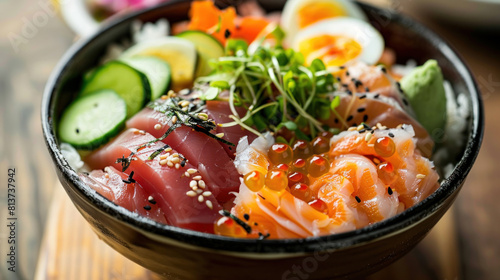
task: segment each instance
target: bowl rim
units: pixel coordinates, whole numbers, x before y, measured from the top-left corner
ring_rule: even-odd
[[[273,239],[269,240],[253,239],[239,239],[209,234],[162,224],[137,215],[113,203],[100,195],[81,181],[77,174],[69,165],[63,157],[57,144],[56,136],[52,124],[53,120],[52,116],[55,94],[69,65],[76,56],[85,48],[90,46],[98,38],[105,35],[119,25],[127,23],[139,16],[157,10],[165,9],[189,1],[173,0],[144,10],[131,13],[124,17],[107,22],[95,34],[77,41],[63,56],[53,71],[47,82],[42,99],[41,117],[44,139],[50,154],[60,174],[71,183],[72,187],[103,213],[119,220],[134,229],[202,248],[231,252],[264,253],[296,253],[330,249],[341,249],[382,238],[425,219],[440,208],[448,198],[462,185],[474,162],[479,152],[484,132],[484,115],[481,95],[476,82],[470,70],[458,53],[442,38],[422,24],[404,15],[388,10],[357,2],[365,10],[370,10],[390,16],[390,20],[405,27],[413,29],[435,45],[445,57],[453,63],[455,69],[464,80],[467,91],[470,92],[470,102],[471,110],[470,133],[462,157],[455,167],[451,175],[443,180],[440,187],[433,194],[414,206],[395,216],[377,223],[352,231],[330,235],[295,239]]]

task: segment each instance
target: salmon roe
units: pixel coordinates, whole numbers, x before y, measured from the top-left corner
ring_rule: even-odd
[[[290,187],[298,183],[309,184],[309,180],[307,176],[300,172],[294,172],[288,175],[288,183],[289,187]]]
[[[268,171],[267,175],[265,179],[265,186],[272,190],[279,191],[284,190],[288,185],[288,180],[287,176],[283,170],[278,169],[275,169]]]
[[[312,155],[313,151],[311,146],[307,141],[298,139],[299,140],[295,140],[292,146],[293,147],[293,151],[294,159],[300,159],[307,158]]]
[[[302,158],[299,158],[295,160],[292,165],[292,170],[295,171],[301,172],[305,173],[307,170],[308,164],[307,166],[307,161]]]
[[[323,200],[319,199],[315,199],[311,201],[308,204],[316,210],[322,213],[326,214],[328,213],[328,209],[327,205]]]
[[[391,184],[395,181],[397,177],[396,175],[397,175],[392,164],[388,162],[384,162],[384,163],[379,164],[377,168],[378,177],[386,184],[390,185]]]
[[[308,185],[303,183],[297,183],[291,187],[290,190],[291,194],[300,199],[306,202],[310,201],[312,197],[312,194],[310,189]]]
[[[272,164],[276,165],[281,164],[289,164],[292,162],[293,158],[293,152],[290,146],[286,144],[282,143],[277,143],[273,145],[272,145],[268,153],[269,160],[270,160]]]
[[[252,171],[244,175],[244,176],[243,180],[245,184],[251,191],[256,192],[260,190],[264,185],[265,177],[261,172],[256,171]]]
[[[214,223],[214,232],[215,234],[227,236],[232,237],[245,237],[247,236],[247,232],[239,225],[232,219],[228,217],[222,217]]]
[[[317,137],[313,139],[312,143],[313,151],[316,154],[320,154],[328,152],[330,148],[330,140],[325,137],[321,136],[317,136]]]
[[[327,160],[324,156],[318,155],[314,155],[316,156],[312,156],[309,160],[308,172],[311,177],[315,177],[316,178],[328,172],[330,168],[330,164],[328,158]]]
[[[375,152],[380,156],[386,158],[391,156],[395,153],[396,149],[394,141],[389,137],[381,137],[376,140],[376,141],[374,145]]]

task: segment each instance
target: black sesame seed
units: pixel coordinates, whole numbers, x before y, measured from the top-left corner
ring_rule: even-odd
[[[393,194],[393,189],[392,191],[391,187],[388,187],[388,194],[391,195]]]
[[[396,82],[396,85],[399,91],[399,92],[403,92],[402,87],[401,89],[401,84],[398,82]]]
[[[337,125],[339,122],[339,121],[336,117],[334,121]]]
[[[360,134],[366,132],[366,129],[362,129],[358,131]]]
[[[339,83],[341,80],[341,78],[340,77],[336,77],[336,79]]]
[[[359,203],[361,202],[361,199],[357,196],[355,196],[356,201]]]
[[[370,125],[369,127],[366,123],[363,123],[363,127],[368,130],[370,129]]]
[[[388,135],[392,138],[394,138],[395,137],[393,133],[391,132],[389,132]]]
[[[358,108],[357,111],[359,113],[361,113],[365,111],[367,109],[362,107],[360,108]]]
[[[356,80],[355,82],[355,86],[358,87],[362,86],[363,84],[360,80]]]
[[[343,70],[344,68],[345,70],[345,66],[340,66],[339,69]]]
[[[243,217],[244,217],[244,219],[248,221],[250,217],[248,213],[247,215],[246,212]]]
[[[368,116],[366,113],[363,117],[363,122],[366,122],[368,120]]]
[[[368,92],[371,90],[367,87],[365,87],[365,91]]]
[[[257,224],[255,221],[254,226],[258,226],[258,222]]]
[[[351,78],[351,82],[356,82],[356,78]]]
[[[407,100],[404,98],[402,100],[405,105],[408,106],[409,105]]]
[[[231,33],[227,28],[224,33],[224,36],[226,39],[230,37]]]
[[[77,135],[79,133],[79,129],[77,127],[76,131]]]
[[[357,123],[353,123],[352,125],[353,127],[357,127],[358,126]]]
[[[352,120],[353,118],[353,116],[351,115],[349,116],[348,117],[346,120],[348,122]]]
[[[387,73],[387,71],[385,67],[381,67],[381,71],[384,73]]]
[[[345,72],[346,76],[349,76],[351,74],[347,71]]]
[[[348,88],[349,85],[344,83],[343,82],[342,87]]]
[[[227,147],[229,148],[227,149],[232,150],[232,147],[230,146]]]
[[[380,97],[380,94],[375,94],[377,95],[374,95],[375,100],[376,99]]]
[[[151,206],[147,205],[143,207],[144,209],[148,211],[151,210]]]
[[[346,90],[346,93],[351,96],[352,96],[352,92],[350,90]]]
[[[359,99],[363,99],[367,97],[366,95],[363,95],[359,97]]]

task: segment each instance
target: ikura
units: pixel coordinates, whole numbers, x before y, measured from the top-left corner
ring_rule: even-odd
[[[264,185],[265,177],[261,172],[256,171],[252,171],[244,175],[244,176],[243,180],[245,184],[251,191],[256,192],[260,190]]]
[[[303,183],[296,183],[296,184],[292,186],[290,190],[291,194],[300,199],[306,202],[310,201],[312,196],[311,190],[310,190],[309,186]]]
[[[322,200],[320,199],[317,199],[310,201],[308,204],[316,210],[322,213],[327,214],[328,212],[328,207],[326,203]]]
[[[330,164],[328,160],[324,156],[316,155],[314,156],[313,156],[309,159],[308,172],[311,177],[315,177],[316,178],[328,172],[330,168]]]
[[[307,166],[307,161],[302,158],[298,158],[293,162],[292,167],[293,171],[302,172],[304,172],[304,174],[307,170],[308,164]]]
[[[394,142],[390,137],[381,137],[376,140],[376,141],[374,145],[375,152],[380,156],[386,158],[391,156],[395,153],[396,149]]]
[[[303,173],[299,172],[294,172],[288,175],[288,183],[289,187],[290,187],[298,183],[309,184],[309,180],[307,176]]]
[[[313,139],[312,144],[314,154],[320,154],[328,152],[330,148],[330,141],[328,138],[321,136],[317,136],[317,137]]]
[[[391,184],[395,181],[397,177],[394,168],[392,164],[388,162],[385,162],[378,165],[377,170],[378,177],[386,184],[390,185]]]
[[[292,148],[293,146],[293,151],[294,159],[300,159],[307,158],[312,155],[313,151],[311,146],[307,141],[301,140],[297,140],[293,143]]]
[[[284,164],[289,164],[292,162],[293,158],[293,152],[290,146],[286,144],[281,143],[277,143],[273,145],[272,145],[268,152],[268,156],[271,163],[275,165]]]
[[[284,171],[279,169],[275,169],[268,171],[268,172],[265,179],[265,186],[272,190],[279,191],[284,190],[288,185],[288,179]]]
[[[232,237],[238,237],[242,238],[247,236],[247,232],[239,225],[232,219],[228,217],[221,217],[214,225],[214,234]]]

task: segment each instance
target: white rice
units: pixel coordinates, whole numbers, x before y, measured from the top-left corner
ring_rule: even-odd
[[[60,149],[63,156],[66,160],[69,165],[77,172],[81,172],[85,170],[85,164],[81,159],[81,157],[77,150],[70,144],[66,143],[61,143],[60,145]]]

